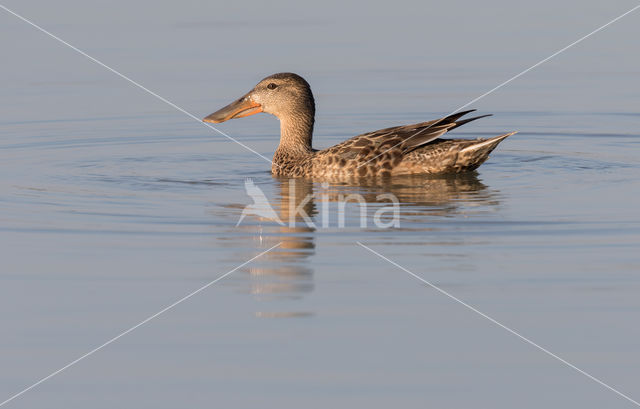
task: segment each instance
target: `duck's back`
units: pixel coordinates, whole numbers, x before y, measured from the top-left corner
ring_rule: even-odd
[[[458,120],[464,115],[473,111],[466,111],[443,118],[416,124],[388,128],[359,135],[332,147],[315,153],[312,162],[311,175],[319,176],[361,177],[418,174],[454,173],[476,169],[487,159],[489,154],[501,141],[512,133],[488,139],[467,140],[463,139],[449,140],[439,138],[450,130],[469,122],[490,115],[485,115],[462,120]]]

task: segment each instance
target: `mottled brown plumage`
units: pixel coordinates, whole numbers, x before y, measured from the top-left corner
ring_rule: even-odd
[[[301,77],[292,73],[278,73],[263,79],[248,93],[238,100],[205,118],[204,121],[217,123],[262,112],[271,113],[280,119],[281,125],[280,143],[273,157],[272,170],[273,175],[296,177],[308,176],[319,177],[384,177],[397,175],[455,173],[474,170],[488,158],[490,153],[501,141],[515,132],[486,139],[440,139],[445,133],[466,123],[490,115],[485,115],[462,120],[460,118],[474,110],[456,113],[443,118],[411,125],[398,126],[358,135],[339,144],[324,150],[313,150],[312,139],[315,111],[314,99],[309,84]]]

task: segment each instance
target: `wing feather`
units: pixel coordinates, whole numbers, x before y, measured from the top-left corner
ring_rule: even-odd
[[[346,158],[352,158],[362,152],[366,152],[367,155],[373,152],[383,152],[392,148],[398,148],[404,154],[419,148],[437,139],[448,131],[469,122],[490,115],[484,115],[475,117],[460,121],[457,120],[474,110],[469,110],[450,115],[442,118],[425,122],[415,124],[392,127],[370,132],[356,136],[327,150],[333,153],[337,153]]]

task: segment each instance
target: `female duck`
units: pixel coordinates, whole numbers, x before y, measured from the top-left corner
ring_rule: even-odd
[[[515,132],[486,139],[440,139],[446,132],[471,121],[488,115],[459,120],[463,116],[473,111],[460,112],[443,118],[417,124],[393,127],[358,135],[339,144],[324,150],[312,149],[312,138],[315,110],[314,99],[309,85],[302,77],[292,73],[278,73],[263,79],[251,91],[232,103],[205,118],[205,122],[219,123],[230,119],[243,117],[262,112],[273,114],[280,120],[281,126],[280,142],[273,158],[272,171],[274,175],[293,177],[305,176],[320,177],[357,177],[453,173],[474,170],[488,158],[490,153],[501,141]]]

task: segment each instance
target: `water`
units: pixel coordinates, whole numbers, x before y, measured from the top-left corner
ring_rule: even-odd
[[[495,116],[456,130],[459,137],[492,136],[515,129],[521,132],[503,142],[477,173],[455,178],[412,178],[365,185],[295,181],[295,195],[328,192],[332,207],[338,194],[363,193],[372,212],[384,205],[375,196],[393,192],[401,201],[400,228],[361,227],[357,206],[348,204],[344,230],[337,228],[334,213],[327,229],[321,225],[323,203],[317,198],[303,206],[317,225],[289,227],[249,216],[236,228],[243,207],[251,202],[243,190],[246,177],[262,189],[282,218],[287,220],[292,181],[271,177],[265,161],[2,11],[0,43],[3,48],[0,155],[0,230],[2,261],[0,280],[0,402],[279,242],[279,247],[9,403],[6,408],[221,407],[531,407],[627,408],[634,405],[357,245],[358,241],[637,400],[639,387],[640,223],[637,210],[640,186],[638,57],[634,53],[638,15],[631,15],[472,105]],[[246,92],[260,78],[276,71],[297,71],[310,81],[319,104],[314,146],[326,147],[361,132],[443,116],[635,5],[631,2],[510,4],[499,2],[459,5],[380,4],[357,7],[340,3],[304,6],[280,2],[241,4],[201,2],[174,4],[110,2],[108,8],[84,2],[9,2],[4,4],[201,118]],[[277,121],[264,114],[219,125],[220,129],[269,158],[277,145]]]

